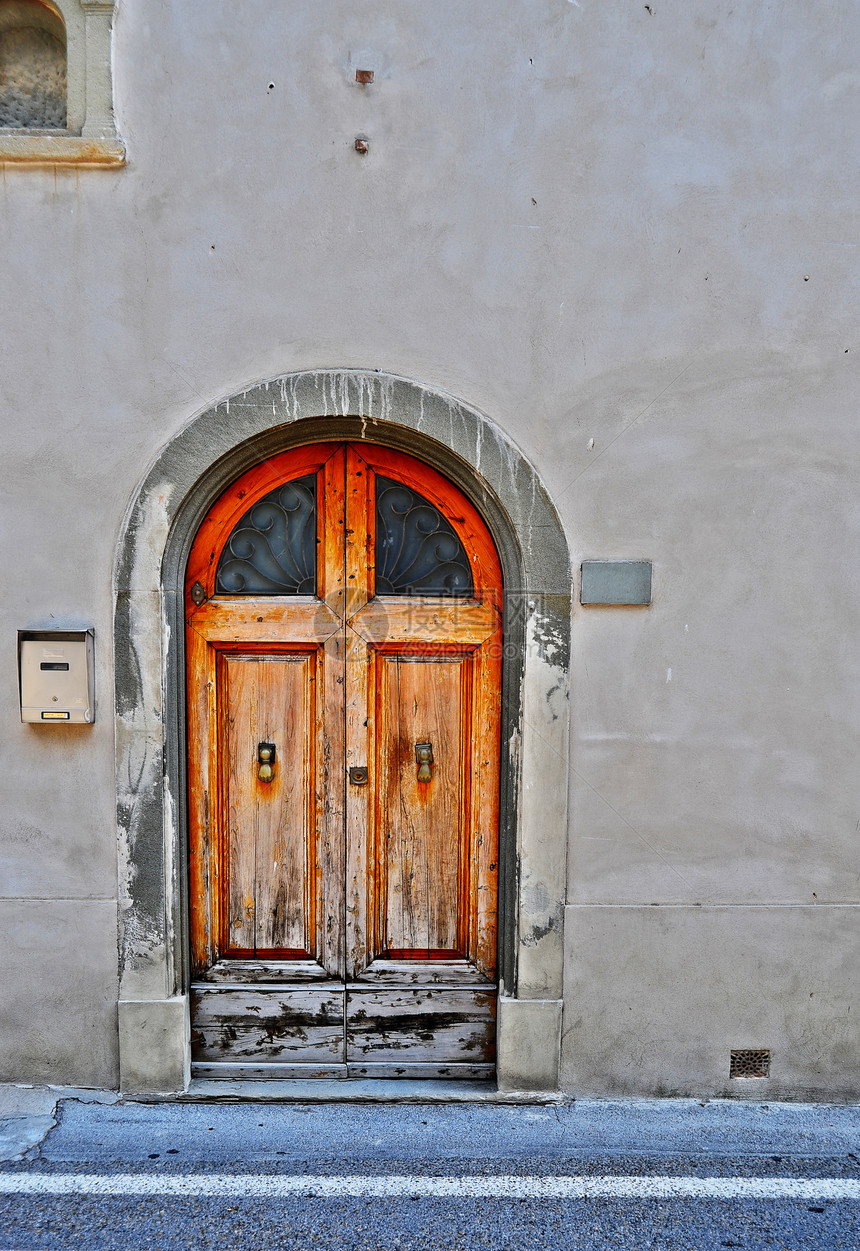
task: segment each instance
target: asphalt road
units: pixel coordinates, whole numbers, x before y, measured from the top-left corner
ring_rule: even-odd
[[[708,1248],[860,1248],[860,1115],[857,1108],[683,1101],[585,1101],[545,1106],[382,1104],[94,1104],[65,1099],[21,1154],[0,1164],[0,1250],[42,1249],[237,1248],[249,1251],[299,1247],[376,1248]]]

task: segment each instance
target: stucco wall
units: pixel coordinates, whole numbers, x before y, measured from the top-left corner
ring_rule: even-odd
[[[857,1053],[844,1024],[857,1009],[858,668],[857,461],[857,76],[858,9],[846,0],[806,7],[680,0],[616,4],[505,0],[210,4],[125,0],[114,24],[114,91],[129,163],[123,171],[5,169],[0,212],[5,298],[0,304],[5,475],[1,500],[4,561],[0,803],[0,932],[5,933],[0,1078],[115,1084],[116,856],[110,578],[124,512],[157,451],[200,411],[265,377],[324,367],[382,369],[448,392],[492,417],[535,467],[561,515],[574,558],[638,556],[655,561],[651,609],[576,609],[573,624],[572,779],[563,1076],[574,1090],[720,1092],[727,1084],[729,1047],[772,1047],[771,1093],[857,1094]],[[98,721],[92,729],[21,727],[17,713],[14,630],[45,625],[96,627]],[[375,69],[372,87],[354,85],[356,67]]]

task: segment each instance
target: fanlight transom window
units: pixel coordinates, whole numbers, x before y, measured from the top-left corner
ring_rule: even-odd
[[[316,475],[311,474],[279,486],[253,505],[234,528],[223,550],[216,575],[216,594],[290,594],[303,595],[314,594],[316,589]]]
[[[473,581],[468,557],[458,536],[440,511],[419,494],[401,483],[376,475],[376,593],[380,595],[449,595],[472,596]]]
[[[216,574],[215,593],[221,595],[311,595],[316,593],[317,525],[316,475],[310,474],[279,486],[251,506],[232,530],[221,555]],[[375,537],[376,595],[418,595],[473,596],[474,587],[469,558],[458,535],[439,509],[417,492],[399,482],[376,475]]]

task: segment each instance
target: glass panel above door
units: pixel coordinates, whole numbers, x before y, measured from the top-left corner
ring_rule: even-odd
[[[316,474],[311,474],[281,485],[254,504],[235,526],[223,550],[217,569],[215,595],[313,595],[316,590]]]
[[[399,482],[376,475],[376,595],[439,595],[472,597],[474,588],[469,560],[463,545],[450,524],[435,506],[416,492]]]

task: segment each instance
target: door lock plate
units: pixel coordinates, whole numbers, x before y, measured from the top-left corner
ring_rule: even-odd
[[[351,766],[349,769],[349,780],[351,784],[359,786],[367,785],[368,779],[368,768],[365,766]]]

